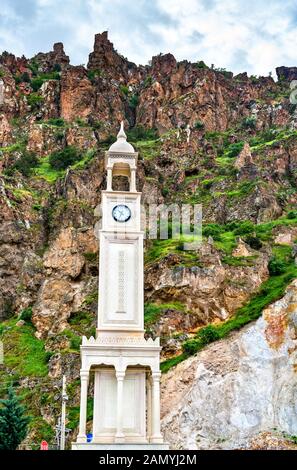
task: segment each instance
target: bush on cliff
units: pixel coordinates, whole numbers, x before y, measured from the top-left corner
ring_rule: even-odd
[[[22,174],[22,175],[27,177],[31,175],[33,168],[37,166],[38,164],[38,159],[36,155],[32,152],[27,152],[29,151],[24,150],[22,154],[14,164],[6,173],[9,174],[14,173],[12,172],[17,171]]]
[[[51,167],[57,170],[61,170],[66,169],[70,166],[79,161],[82,159],[82,154],[76,147],[72,146],[68,146],[62,150],[56,151],[51,154],[49,158],[49,163]]]

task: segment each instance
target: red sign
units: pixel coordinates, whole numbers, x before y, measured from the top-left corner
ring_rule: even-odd
[[[43,440],[41,441],[40,450],[48,450],[48,445],[47,441]]]

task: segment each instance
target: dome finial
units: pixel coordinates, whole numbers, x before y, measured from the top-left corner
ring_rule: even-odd
[[[118,141],[120,139],[125,139],[126,141],[127,137],[124,130],[124,122],[122,119],[120,129],[117,136]]]
[[[121,121],[121,124],[120,129],[117,135],[117,140],[110,146],[109,151],[110,152],[125,153],[134,153],[135,151],[133,147],[130,143],[127,142],[127,136],[124,130],[124,121]]]

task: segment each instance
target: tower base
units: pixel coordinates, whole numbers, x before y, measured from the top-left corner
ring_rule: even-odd
[[[115,451],[144,450],[156,450],[158,451],[169,450],[169,444],[165,443],[159,443],[161,444],[156,443],[152,444],[148,443],[116,443],[118,444],[113,443],[109,444],[87,443],[79,443],[75,442],[71,445],[72,450],[91,450],[100,451],[98,450],[106,451],[117,450]]]

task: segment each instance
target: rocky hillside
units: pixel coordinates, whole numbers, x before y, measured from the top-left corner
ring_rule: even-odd
[[[38,54],[30,59],[3,52],[0,56],[0,241],[0,332],[4,347],[5,361],[0,370],[2,396],[11,380],[16,384],[33,417],[27,445],[38,446],[41,438],[52,441],[60,404],[61,374],[68,375],[68,426],[76,434],[79,410],[79,348],[82,335],[94,334],[97,313],[98,245],[94,230],[101,189],[105,189],[104,152],[114,140],[120,121],[125,120],[128,138],[140,154],[137,186],[143,193],[143,203],[201,203],[203,207],[203,242],[197,251],[183,251],[180,240],[146,240],[145,261],[145,318],[147,335],[160,335],[163,347],[164,393],[176,393],[182,382],[187,388],[187,395],[176,399],[174,409],[165,413],[166,436],[172,444],[178,433],[178,446],[216,447],[219,439],[226,439],[226,447],[241,445],[254,435],[274,427],[280,432],[297,433],[296,428],[287,422],[294,414],[290,405],[296,385],[293,338],[296,325],[290,321],[290,341],[285,333],[280,340],[267,340],[262,312],[284,295],[287,287],[297,275],[295,258],[297,254],[297,109],[290,101],[290,81],[297,78],[297,68],[278,67],[276,81],[271,77],[248,77],[245,73],[238,75],[197,62],[177,62],[171,54],[154,56],[148,66],[137,66],[115,51],[105,32],[97,35],[87,66],[72,66],[61,43],[55,44],[51,52]],[[282,403],[284,418],[263,420],[267,409],[276,410],[281,385],[272,381],[271,362],[287,370],[282,387],[286,388]],[[255,394],[253,408],[240,387],[254,387],[257,376],[252,379],[253,369],[271,379],[261,397]],[[269,325],[270,337],[279,337],[288,325],[285,313],[272,316]],[[199,394],[200,374],[213,384],[201,400]],[[227,401],[216,398],[223,377]],[[221,413],[220,432],[212,422],[216,413]],[[225,364],[217,364],[219,354],[228,357]],[[256,352],[251,351],[258,335],[261,339]],[[273,306],[281,313],[284,299]],[[90,399],[88,418],[91,427],[92,403]],[[262,349],[268,358],[258,364]],[[247,373],[245,363],[249,360],[251,372]],[[239,428],[241,440],[233,438]],[[231,427],[230,416],[233,412],[235,420]],[[120,189],[124,183],[120,179],[116,183]]]

